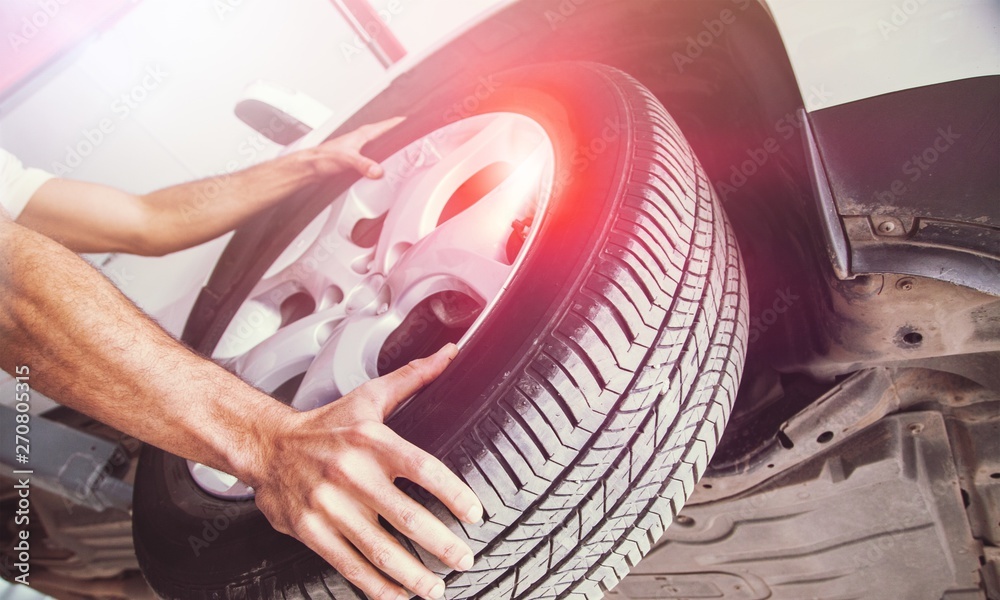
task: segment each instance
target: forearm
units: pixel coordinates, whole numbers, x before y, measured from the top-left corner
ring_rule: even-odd
[[[324,177],[323,166],[313,151],[304,150],[238,172],[169,187],[141,197],[141,202],[150,215],[144,221],[150,225],[144,242],[147,247],[139,250],[141,254],[162,255],[209,241],[237,227],[252,216],[267,209]]]
[[[172,187],[142,197],[141,203],[147,211],[147,254],[164,254],[210,240],[237,227],[249,218],[309,186],[345,170],[352,170],[366,177],[379,178],[383,173],[381,165],[361,153],[364,146],[399,123],[403,119],[395,118],[361,127],[350,133],[315,147],[298,151],[236,173]]]
[[[132,304],[112,284],[73,253],[45,237],[0,218],[0,339],[0,367],[11,373],[18,364],[28,365],[34,374],[33,381],[39,391],[67,405],[139,439],[179,455],[237,474],[264,460],[254,440],[265,433],[255,429],[281,420],[289,410],[214,364],[198,356],[173,339]]]
[[[399,123],[402,119],[391,119],[363,127],[313,148],[303,149],[235,173],[175,186],[140,196],[97,184],[59,179],[50,180],[40,187],[18,218],[18,223],[45,235],[76,252],[121,252],[157,256],[184,249],[213,239],[239,226],[248,219],[309,186],[337,173],[351,169],[369,178],[381,178],[383,170],[377,162],[360,154],[364,145]]]
[[[426,598],[443,598],[446,584],[384,530],[380,517],[452,568],[466,571],[474,565],[473,551],[440,521],[393,484],[397,477],[407,478],[430,492],[467,523],[476,523],[484,512],[473,491],[442,463],[392,432],[382,421],[395,407],[445,370],[458,349],[453,345],[363,386],[326,407],[299,413],[260,393],[216,365],[191,353],[148,319],[97,272],[60,244],[0,217],[0,367],[12,373],[21,364],[31,367],[33,384],[41,392],[137,438],[175,454],[229,472],[254,488],[256,503],[278,530],[297,536],[367,593],[409,598],[396,581]]]

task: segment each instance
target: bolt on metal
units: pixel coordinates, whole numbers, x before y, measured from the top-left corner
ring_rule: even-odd
[[[893,222],[889,221],[885,221],[878,225],[878,230],[880,233],[887,234],[894,232],[896,228],[896,226]]]

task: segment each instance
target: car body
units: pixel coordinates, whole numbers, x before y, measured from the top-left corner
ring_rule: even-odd
[[[306,147],[381,116],[455,78],[478,81],[488,95],[490,73],[532,62],[586,60],[611,64],[645,83],[675,117],[700,158],[734,226],[747,266],[751,308],[746,372],[726,437],[697,489],[658,546],[608,598],[791,598],[820,597],[977,598],[1000,595],[1000,480],[1000,382],[996,375],[1000,362],[1000,182],[997,103],[1000,91],[1000,8],[995,2],[784,0],[707,0],[700,2],[527,0],[485,3],[477,15],[382,69],[368,57],[372,84],[288,147]],[[215,243],[148,267],[144,259],[116,255],[97,259],[107,274],[178,335],[191,314],[212,312],[211,272],[224,244]],[[84,579],[106,577],[129,567],[128,556],[106,560],[97,549],[107,532],[81,532],[55,509],[49,521],[69,523],[64,542],[83,562],[63,571]],[[278,146],[238,143],[236,159],[212,166],[216,174],[275,154]],[[382,19],[391,30],[396,3],[382,5]],[[362,48],[347,34],[336,50]],[[460,104],[451,108],[456,119],[467,109]],[[30,96],[18,110],[30,115]]]

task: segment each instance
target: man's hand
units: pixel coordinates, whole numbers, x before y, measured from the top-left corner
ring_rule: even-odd
[[[76,252],[125,252],[144,255],[159,256],[209,241],[239,226],[252,217],[294,195],[305,187],[347,170],[355,170],[365,177],[376,179],[383,175],[383,169],[373,160],[360,154],[363,146],[397,125],[403,118],[394,118],[365,126],[312,148],[302,149],[240,171],[173,186],[143,195],[136,195],[97,184],[60,179],[49,180],[36,192],[18,219],[18,223],[54,239]]]
[[[383,600],[409,599],[406,591],[388,578],[426,599],[443,598],[445,583],[399,545],[377,520],[381,516],[403,534],[451,567],[463,571],[472,567],[474,555],[470,548],[422,506],[401,491],[392,483],[400,476],[413,481],[441,500],[458,517],[469,524],[480,521],[484,510],[472,490],[438,460],[396,435],[382,421],[396,406],[438,376],[455,356],[456,347],[450,344],[430,357],[415,361],[397,371],[367,383],[326,407],[302,413],[289,413],[273,428],[274,440],[262,440],[265,453],[251,475],[240,477],[255,488],[257,504],[276,529],[296,537],[324,558],[344,576],[372,598]]]
[[[383,174],[383,168],[375,161],[362,155],[361,148],[371,141],[379,137],[403,121],[405,117],[398,117],[362,126],[355,130],[339,137],[323,143],[315,149],[318,166],[322,172],[330,174],[353,168],[362,175],[372,179],[379,179]]]

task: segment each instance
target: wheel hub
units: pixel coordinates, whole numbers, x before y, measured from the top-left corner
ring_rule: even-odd
[[[302,378],[290,405],[306,411],[328,404],[378,375],[385,367],[435,350],[426,345],[456,336],[460,348],[476,330],[518,268],[551,194],[554,175],[554,148],[544,129],[530,118],[515,113],[493,113],[456,121],[414,142],[382,162],[386,174],[381,180],[360,180],[332,203],[293,241],[254,288],[222,336],[213,358],[268,394],[296,378]],[[193,479],[208,493],[228,499],[248,498],[254,492],[231,476],[197,463],[188,463]],[[435,335],[417,340],[409,331],[426,331],[430,325]]]

